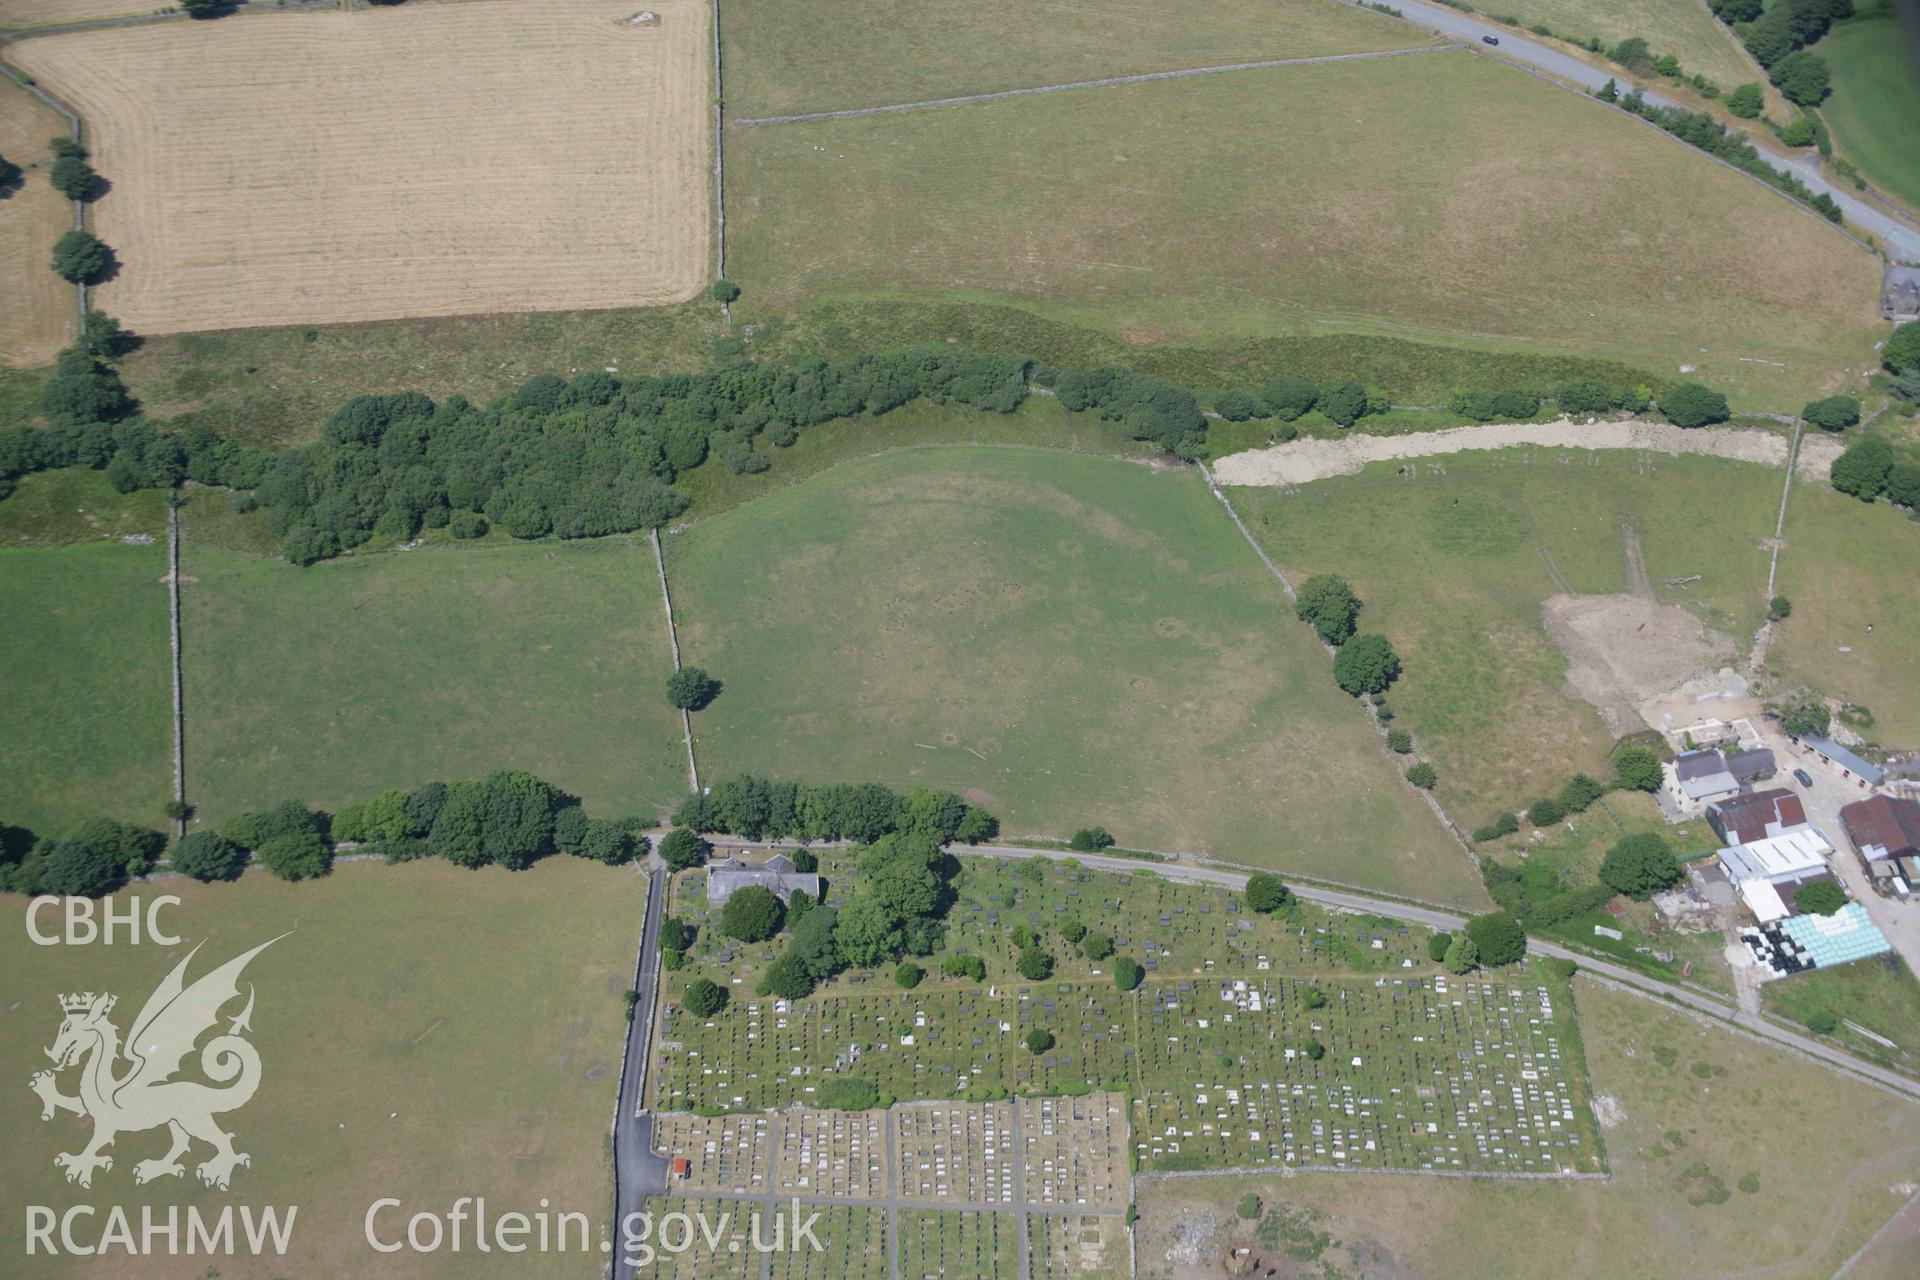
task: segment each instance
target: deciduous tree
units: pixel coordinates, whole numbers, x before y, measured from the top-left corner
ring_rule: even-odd
[[[1472,917],[1467,924],[1466,938],[1471,941],[1477,952],[1477,964],[1497,967],[1516,962],[1524,956],[1526,945],[1524,930],[1512,915],[1503,910]]]
[[[657,851],[668,867],[676,871],[686,870],[703,864],[706,860],[709,847],[708,843],[693,831],[683,827],[676,827],[660,839]]]
[[[1679,882],[1683,877],[1682,869],[1666,840],[1657,832],[1644,832],[1626,836],[1611,847],[1602,862],[1598,874],[1602,883],[1626,896],[1643,901]]]
[[[110,274],[113,264],[113,255],[108,246],[89,231],[77,229],[66,232],[55,244],[51,268],[64,279],[72,283],[92,285],[100,283]]]
[[[698,977],[688,983],[684,989],[680,1003],[690,1013],[697,1017],[704,1018],[710,1017],[722,1010],[728,1002],[728,993],[726,989],[704,977]]]
[[[1832,464],[1830,478],[1834,488],[1870,503],[1886,490],[1894,464],[1893,451],[1887,441],[1877,436],[1867,436],[1849,447]]]
[[[1725,421],[1729,416],[1729,407],[1723,395],[1697,383],[1683,383],[1676,386],[1659,400],[1659,407],[1670,423],[1685,428],[1694,428]]]
[[[1262,872],[1256,872],[1249,876],[1244,894],[1244,901],[1250,910],[1263,914],[1270,914],[1287,906],[1292,900],[1292,892],[1278,876]]]
[[[1296,597],[1296,617],[1310,624],[1323,643],[1338,646],[1353,636],[1361,601],[1344,578],[1331,574],[1320,574],[1309,577],[1302,583]]]
[[[215,831],[195,831],[181,839],[170,854],[172,868],[201,882],[236,879],[244,862],[242,851]]]
[[[700,667],[688,666],[675,671],[667,680],[668,699],[673,707],[693,711],[704,709],[720,691],[721,684]]]
[[[1355,696],[1385,692],[1402,671],[1400,661],[1386,636],[1375,633],[1354,635],[1341,645],[1334,663],[1335,679],[1342,689]]]
[[[723,934],[747,942],[758,942],[771,938],[778,932],[784,916],[784,909],[779,899],[770,890],[758,885],[748,885],[735,890],[728,898],[722,912],[720,926]]]

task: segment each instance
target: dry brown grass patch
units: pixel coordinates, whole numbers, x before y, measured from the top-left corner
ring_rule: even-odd
[[[47,141],[68,131],[62,117],[15,84],[0,82],[0,155],[24,170],[12,193],[0,199],[0,296],[7,300],[0,308],[0,361],[16,366],[44,365],[71,337],[76,316],[74,290],[52,273],[49,264],[53,243],[71,226],[72,204],[50,186],[45,172],[52,158]]]
[[[0,0],[0,29],[18,30],[85,21],[140,15],[156,12],[168,7],[153,0]]]

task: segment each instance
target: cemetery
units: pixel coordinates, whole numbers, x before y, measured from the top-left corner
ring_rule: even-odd
[[[1120,1160],[1146,1172],[1231,1167],[1358,1168],[1571,1174],[1603,1170],[1567,981],[1532,964],[1462,977],[1445,973],[1429,957],[1426,931],[1294,903],[1268,916],[1249,911],[1230,890],[1063,864],[963,858],[956,899],[922,985],[904,991],[885,973],[849,971],[798,1001],[754,994],[759,972],[779,954],[780,940],[749,945],[718,935],[698,870],[677,877],[674,912],[700,930],[686,967],[728,986],[729,1003],[704,1019],[669,999],[659,1013],[652,1104],[663,1113],[746,1113],[826,1106],[838,1081],[868,1085],[896,1118],[895,1169],[873,1121],[860,1134],[817,1131],[808,1147],[798,1125],[854,1124],[839,1111],[790,1111],[767,1126],[731,1117],[708,1138],[718,1168],[693,1174],[747,1192],[775,1184],[861,1198],[890,1183],[901,1200],[1009,1204],[1021,1169],[1028,1205],[1118,1206]],[[1139,989],[1124,992],[1070,939],[1081,930],[1109,932],[1120,955],[1138,956],[1148,974]],[[1031,932],[1057,961],[1053,979],[1034,983],[1012,972],[1016,942]],[[830,905],[852,884],[851,858],[827,849],[819,864]],[[938,978],[942,956],[976,954],[988,964],[986,981]],[[745,1134],[779,1152],[778,1168],[761,1168],[737,1149]]]
[[[724,1242],[718,1249],[706,1247],[697,1225],[688,1222],[684,1234],[679,1223],[667,1220],[678,1214],[690,1215],[703,1210],[701,1201],[672,1197],[647,1197],[643,1211],[650,1216],[651,1230],[647,1245],[652,1251],[650,1261],[638,1271],[650,1280],[754,1280],[759,1274],[761,1256],[749,1247],[748,1216],[755,1206],[746,1202],[729,1202],[718,1207],[710,1221],[716,1225],[718,1212],[729,1212],[727,1244],[737,1239],[741,1248],[730,1251]]]
[[[1603,1169],[1565,984],[1522,969],[1509,977],[1432,977],[1302,982],[1270,979],[1167,984],[1144,989],[1134,1145],[1143,1170],[1277,1166],[1553,1173],[1597,1172]],[[1308,1007],[1314,991],[1326,999],[1319,1008]]]
[[[1002,1212],[903,1210],[898,1214],[899,1280],[946,1280],[951,1277],[1013,1277],[1018,1253],[1017,1216]]]
[[[1013,1102],[966,1103],[935,1103],[900,1106],[894,1112],[898,1129],[900,1168],[898,1195],[903,1200],[956,1200],[974,1204],[1011,1204],[1014,1200]]]
[[[1027,1221],[1030,1273],[1034,1280],[1125,1280],[1132,1275],[1129,1238],[1122,1218],[1107,1215],[1031,1213]]]
[[[824,1249],[770,1255],[769,1280],[863,1280],[940,1274],[975,1276],[1099,1277],[1128,1275],[1126,1212],[1133,1199],[1126,1096],[1104,1092],[1074,1097],[1032,1097],[1015,1101],[918,1103],[858,1112],[813,1109],[709,1116],[662,1114],[655,1125],[655,1151],[687,1171],[674,1182],[677,1206],[733,1214],[733,1225],[745,1232],[746,1215],[798,1199],[807,1212],[823,1212],[815,1231]],[[735,1275],[733,1270],[704,1271],[691,1259],[655,1263],[677,1280]],[[1029,1271],[1021,1271],[1021,1251],[1029,1253]]]
[[[1014,929],[1022,926],[1036,934],[1054,957],[1060,979],[1107,979],[1112,960],[1093,961],[1061,936],[1062,927],[1073,921],[1112,940],[1115,955],[1135,958],[1149,974],[1191,974],[1242,969],[1378,972],[1390,969],[1429,968],[1423,931],[1372,917],[1331,913],[1300,902],[1270,917],[1244,910],[1237,894],[1222,887],[1174,882],[1144,869],[1130,874],[1098,871],[1070,863],[961,856],[956,901],[947,917],[942,945],[922,963],[930,986],[940,984],[940,962],[955,953],[978,956],[986,966],[988,984],[1018,983]],[[710,906],[705,871],[695,870],[676,875],[670,900],[672,914],[698,930],[688,961],[705,970],[722,966],[748,989],[785,946],[782,940],[748,944],[720,935],[718,909]],[[854,880],[851,850],[815,849],[828,906],[841,906]],[[852,972],[825,989],[859,987],[883,980],[870,973]]]
[[[1123,1210],[1132,1198],[1127,1146],[1128,1125],[1124,1096],[1104,1092],[1080,1097],[1030,1097],[1019,1100],[1020,1138],[1025,1203],[1032,1207]]]
[[[887,1212],[867,1206],[818,1205],[809,1207],[807,1213],[822,1213],[813,1233],[823,1246],[820,1251],[805,1247],[770,1254],[767,1280],[889,1280],[891,1273],[888,1255]]]

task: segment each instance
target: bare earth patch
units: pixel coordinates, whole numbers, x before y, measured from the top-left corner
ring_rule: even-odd
[[[691,298],[709,272],[711,39],[708,7],[697,0],[657,0],[658,25],[630,27],[631,0],[579,0],[560,6],[473,0],[459,4],[239,16],[213,23],[179,22],[34,38],[9,47],[8,58],[66,100],[87,120],[98,167],[114,187],[96,206],[97,229],[121,259],[119,276],[99,289],[100,305],[146,333],[387,318],[652,305]]]
[[[1732,638],[1704,627],[1689,610],[1637,595],[1560,595],[1548,598],[1541,606],[1547,631],[1568,658],[1567,690],[1597,708],[1613,733],[1618,737],[1642,727],[1638,707],[1717,667],[1734,653]]]
[[[1657,422],[1633,421],[1577,422],[1564,417],[1553,422],[1479,425],[1395,436],[1352,434],[1335,439],[1305,439],[1231,455],[1213,464],[1217,480],[1224,485],[1293,485],[1361,471],[1368,463],[1435,456],[1469,450],[1487,450],[1532,446],[1596,449],[1641,449],[1670,455],[1699,454],[1778,467],[1786,463],[1791,437],[1756,429],[1688,430]],[[1823,436],[1804,436],[1795,472],[1804,480],[1825,481],[1842,443]]]

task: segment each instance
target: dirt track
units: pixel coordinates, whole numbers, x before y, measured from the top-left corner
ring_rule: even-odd
[[[1213,464],[1217,479],[1222,485],[1285,486],[1361,471],[1368,463],[1482,450],[1531,446],[1600,449],[1640,449],[1672,455],[1700,454],[1777,467],[1787,463],[1789,437],[1757,429],[1684,430],[1665,423],[1634,421],[1577,422],[1563,418],[1554,422],[1480,425],[1393,436],[1351,434],[1335,439],[1308,439],[1232,455]],[[1842,446],[1835,440],[1811,436],[1803,440],[1796,471],[1803,480],[1825,481]]]

